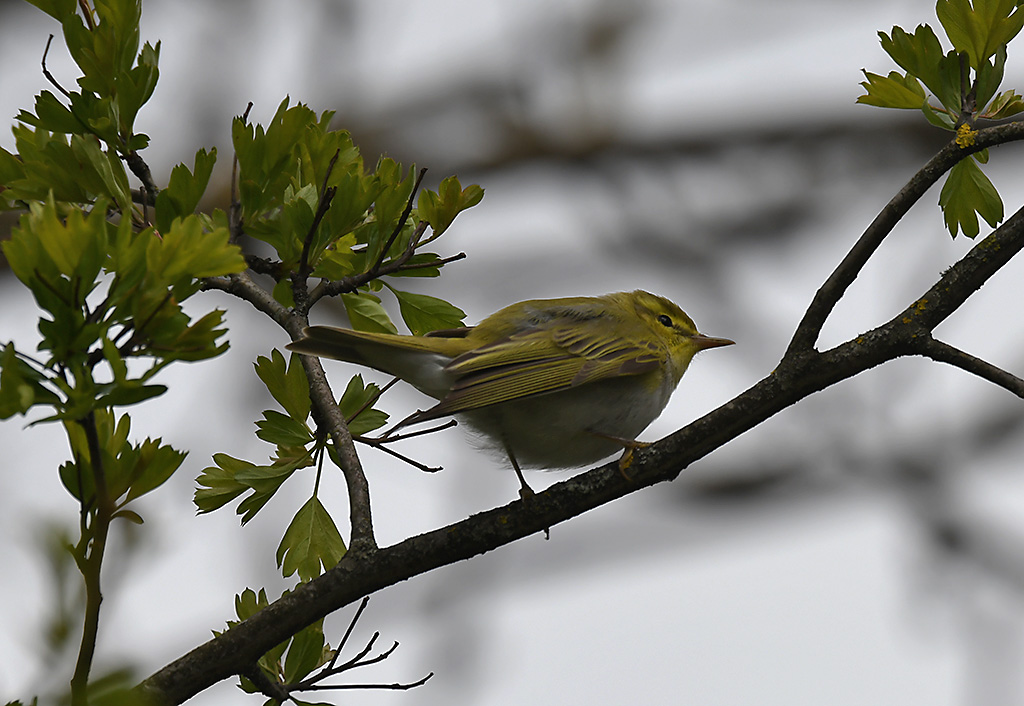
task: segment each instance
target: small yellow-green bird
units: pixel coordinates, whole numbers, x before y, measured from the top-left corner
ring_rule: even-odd
[[[306,327],[303,337],[286,346],[292,351],[364,365],[403,379],[439,403],[402,421],[399,426],[455,415],[506,454],[521,481],[523,497],[532,494],[520,468],[571,468],[593,463],[620,451],[643,445],[635,439],[663,410],[694,355],[705,349],[734,344],[732,340],[701,335],[689,316],[668,299],[640,290],[601,296],[530,300],[510,305],[483,320],[477,326],[438,331],[422,336],[362,332],[325,326]]]

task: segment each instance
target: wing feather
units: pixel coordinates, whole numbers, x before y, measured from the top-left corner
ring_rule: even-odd
[[[551,321],[467,352],[453,359],[446,369],[455,376],[451,392],[437,405],[410,418],[409,422],[423,421],[531,396],[545,394],[624,375],[640,375],[659,368],[663,354],[654,343],[638,343],[620,338],[608,338],[606,322],[595,318],[584,321],[573,321],[571,327],[560,321]]]

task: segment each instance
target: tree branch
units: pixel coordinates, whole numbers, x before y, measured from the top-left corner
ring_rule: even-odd
[[[971,154],[999,144],[1024,139],[1024,121],[979,130],[973,147],[961,148],[952,141],[911,178],[908,182],[878,214],[846,256],[816,293],[795,332],[784,357],[789,358],[813,349],[821,329],[830,313],[866,263],[899,221],[933,184],[958,162]]]
[[[346,481],[350,508],[351,537],[348,555],[355,553],[372,555],[377,549],[373,528],[368,484],[355,448],[353,439],[333,394],[319,358],[311,356],[299,356],[308,379],[314,420],[320,428],[327,429],[330,435]],[[298,332],[289,331],[293,339],[299,337],[301,327]]]
[[[989,381],[1005,389],[1019,397],[1024,398],[1024,380],[1002,369],[959,349],[930,337],[922,339],[919,348],[920,354],[933,360],[949,364]]]

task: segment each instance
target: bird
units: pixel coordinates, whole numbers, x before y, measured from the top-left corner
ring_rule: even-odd
[[[558,469],[582,467],[623,451],[619,468],[624,472],[634,448],[645,445],[635,439],[664,409],[694,356],[702,350],[735,344],[733,340],[702,335],[690,317],[671,300],[642,290],[601,295],[527,300],[507,306],[473,326],[434,331],[424,335],[377,333],[318,325],[308,327],[287,348],[295,352],[358,364],[401,378],[438,403],[403,419],[396,428],[449,416],[458,418],[481,436],[486,446],[506,455],[520,482],[522,498],[533,494],[522,472],[523,468]]]

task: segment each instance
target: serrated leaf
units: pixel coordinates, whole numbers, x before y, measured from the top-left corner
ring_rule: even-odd
[[[325,571],[333,568],[344,555],[346,550],[343,540],[327,510],[316,497],[312,497],[298,511],[287,529],[276,553],[277,561],[284,577],[288,577],[298,572],[300,578],[304,583],[321,574],[321,565]]]
[[[36,98],[34,109],[35,116],[22,111],[16,119],[51,132],[70,134],[81,131],[85,128],[75,115],[49,91],[43,90]]]
[[[259,356],[255,364],[256,373],[266,386],[274,399],[286,410],[292,419],[303,422],[308,418],[310,410],[309,388],[305,371],[298,355],[293,353],[286,365],[283,355],[279,350],[273,349],[270,358]]]
[[[886,77],[869,72],[863,71],[867,81],[861,83],[867,93],[856,99],[856,102],[881,107],[904,109],[919,109],[926,101],[926,94],[917,79],[912,76],[905,76],[893,71]]]
[[[168,230],[161,232],[161,237],[154,237],[149,240],[146,255],[147,266],[151,272],[171,282],[183,279],[189,280],[197,278],[220,276],[241,272],[248,267],[239,247],[229,242],[229,232],[221,227],[209,232],[203,230],[202,220],[193,214],[182,219],[175,219]]]
[[[988,107],[985,113],[982,117],[990,119],[1005,119],[1024,111],[1024,98],[1013,90],[1008,90],[996,96]]]
[[[265,589],[261,588],[258,593],[247,587],[241,594],[236,595],[235,600],[235,612],[240,621],[246,620],[254,615],[261,610],[269,605]]]
[[[213,460],[216,465],[205,468],[197,479],[197,483],[200,487],[196,489],[194,496],[194,502],[200,514],[207,513],[220,508],[251,488],[237,480],[236,476],[241,470],[254,467],[254,464],[220,453],[213,456]]]
[[[131,473],[132,478],[127,497],[128,502],[132,500],[153,491],[167,481],[181,465],[187,456],[187,452],[178,451],[170,446],[163,444],[160,438],[154,440],[146,439],[140,447],[137,461]]]
[[[947,228],[954,238],[960,230],[966,236],[973,239],[979,232],[978,214],[982,216],[991,227],[995,227],[1003,218],[1003,205],[998,192],[973,159],[969,158],[962,160],[951,169],[940,194],[939,201]]]
[[[157,227],[161,232],[168,230],[175,218],[188,216],[194,213],[208,185],[217,156],[216,148],[212,148],[209,152],[201,148],[195,155],[194,166],[191,172],[185,164],[179,164],[172,169],[168,185],[157,197],[155,210]]]
[[[362,376],[357,374],[351,378],[339,402],[339,408],[346,421],[350,431],[354,436],[362,435],[381,427],[387,422],[388,414],[369,405],[369,401],[380,395],[380,387],[374,384],[364,384]]]
[[[312,274],[313,276],[331,280],[341,279],[358,271],[358,266],[364,259],[352,251],[357,243],[355,235],[349,232],[323,252]]]
[[[264,419],[256,423],[258,428],[257,436],[266,442],[285,447],[294,447],[303,446],[313,440],[311,433],[303,422],[298,421],[287,415],[271,410],[263,411]]]
[[[61,21],[68,16],[74,14],[77,4],[74,0],[28,0],[30,3],[59,21]]]
[[[124,166],[117,155],[110,151],[102,150],[98,139],[92,135],[75,135],[71,139],[71,149],[80,162],[89,164],[98,177],[103,189],[101,194],[112,199],[123,213],[128,212],[132,203],[127,175]],[[101,127],[90,125],[94,131],[102,131]]]
[[[254,492],[240,503],[236,511],[241,517],[241,521],[243,525],[249,522],[276,493],[287,479],[294,473],[296,469],[308,464],[308,456],[302,456],[280,461],[268,466],[252,466],[235,474],[235,479],[253,489]]]
[[[1024,12],[1018,9],[1015,0],[974,0],[973,7],[970,0],[937,0],[936,13],[956,51],[967,52],[971,67],[977,69],[986,61],[1018,34],[1024,25]]]
[[[428,222],[435,233],[433,237],[438,236],[448,228],[459,213],[479,203],[483,198],[484,190],[477,185],[471,185],[463,189],[457,177],[449,176],[441,182],[437,192],[426,190],[421,193],[417,204],[417,208],[420,218]]]
[[[944,55],[939,41],[931,27],[927,25],[919,25],[912,35],[895,25],[889,35],[879,31],[879,37],[883,48],[897,64],[906,71],[908,75],[921,80],[946,108],[958,113],[960,105],[960,72],[959,63],[954,51]]]

